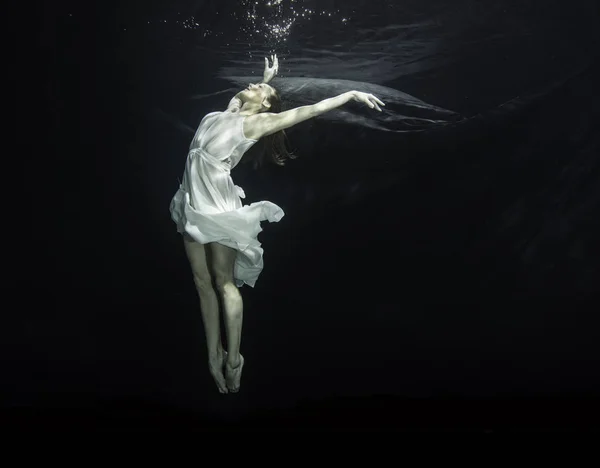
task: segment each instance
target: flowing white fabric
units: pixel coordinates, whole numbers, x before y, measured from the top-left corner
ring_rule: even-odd
[[[214,112],[204,117],[197,130],[189,150],[182,182],[170,205],[171,217],[176,224],[178,232],[186,233],[196,241],[203,244],[216,242],[238,250],[234,267],[234,279],[238,287],[247,284],[253,288],[263,268],[263,250],[257,236],[262,230],[261,221],[278,222],[284,215],[283,209],[267,200],[243,206],[241,199],[245,197],[244,191],[233,183],[230,172],[239,162],[244,154],[257,140],[247,139],[243,132],[243,122],[245,117],[231,112]]]

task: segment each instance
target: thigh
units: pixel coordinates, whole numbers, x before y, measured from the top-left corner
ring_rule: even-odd
[[[184,235],[184,245],[187,257],[191,266],[196,286],[201,287],[212,287],[212,276],[209,269],[208,250],[207,246],[194,241],[191,237]]]
[[[237,250],[215,242],[209,244],[212,270],[215,276],[215,278],[218,284],[222,284],[226,282],[233,282],[233,277],[235,260],[237,255]]]

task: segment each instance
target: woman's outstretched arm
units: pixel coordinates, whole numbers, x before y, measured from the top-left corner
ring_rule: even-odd
[[[254,115],[247,118],[244,124],[244,131],[249,138],[257,139],[277,132],[286,129],[306,120],[310,119],[337,108],[351,101],[363,102],[371,108],[381,111],[380,105],[386,105],[374,95],[357,91],[350,91],[331,98],[329,98],[312,105],[302,106],[283,112],[277,114],[273,113],[263,113]]]

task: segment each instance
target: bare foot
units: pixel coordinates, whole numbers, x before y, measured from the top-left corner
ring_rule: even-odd
[[[217,358],[213,360],[209,359],[209,370],[215,382],[220,393],[224,394],[228,393],[228,390],[223,371],[227,356],[227,352],[223,351],[223,353],[220,358],[221,359]]]
[[[234,393],[239,392],[240,388],[241,379],[242,373],[242,369],[244,365],[244,358],[240,353],[240,361],[239,365],[235,368],[230,366],[229,363],[226,363],[225,368],[225,374],[227,385],[229,392]]]

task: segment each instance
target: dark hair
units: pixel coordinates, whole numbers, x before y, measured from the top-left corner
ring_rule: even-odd
[[[287,150],[286,144],[287,136],[285,130],[280,131],[263,137],[247,152],[242,161],[252,162],[254,169],[257,169],[268,162],[282,167],[287,159],[295,159],[297,156]],[[278,113],[282,112],[282,100],[277,90],[272,88],[274,91],[269,99],[270,105],[269,112]]]

